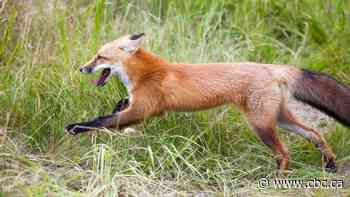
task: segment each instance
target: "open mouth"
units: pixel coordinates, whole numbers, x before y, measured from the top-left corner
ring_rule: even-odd
[[[92,80],[92,83],[99,87],[101,87],[105,85],[108,78],[111,73],[111,69],[109,68],[105,68],[101,73],[99,78],[96,80]]]

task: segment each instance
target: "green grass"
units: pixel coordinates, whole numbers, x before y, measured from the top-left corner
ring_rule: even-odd
[[[290,177],[304,179],[310,178],[344,179],[348,189],[338,190],[275,190],[271,188],[262,191],[257,189],[257,180],[264,176],[274,177],[276,165],[274,157],[268,148],[260,143],[236,109],[228,106],[203,112],[189,113],[168,113],[164,117],[148,120],[136,127],[144,133],[132,136],[109,131],[72,137],[64,134],[63,128],[66,124],[109,113],[117,100],[126,96],[126,91],[118,80],[114,79],[103,88],[95,88],[87,82],[95,76],[83,76],[78,71],[79,66],[88,60],[102,44],[126,33],[146,32],[144,47],[174,62],[218,62],[253,61],[268,63],[283,63],[327,73],[350,85],[350,2],[341,0],[327,1],[314,0],[292,1],[235,1],[215,0],[208,1],[196,0],[112,1],[108,0],[84,1],[34,1],[0,1],[0,128],[0,137],[0,196],[7,196],[13,192],[27,196],[113,196],[117,194],[142,195],[157,195],[176,194],[185,196],[191,193],[196,194],[207,191],[207,195],[229,195],[233,193],[247,195],[312,195],[327,196],[333,193],[340,195],[349,192],[349,174],[329,174],[322,171],[320,154],[312,145],[297,136],[281,132],[292,154]],[[334,130],[327,133],[326,137],[336,153],[339,165],[350,165],[350,131],[339,125]]]

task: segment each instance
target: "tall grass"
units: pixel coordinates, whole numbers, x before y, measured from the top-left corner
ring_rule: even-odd
[[[219,0],[201,1],[163,0],[145,1],[107,0],[85,1],[32,1],[0,1],[0,79],[0,125],[4,132],[0,147],[0,173],[3,177],[0,181],[3,192],[15,191],[29,196],[54,194],[63,195],[114,196],[118,194],[143,195],[187,194],[194,193],[227,195],[233,192],[251,195],[257,192],[256,181],[260,176],[273,176],[275,165],[272,153],[250,131],[244,119],[235,109],[228,106],[204,112],[190,113],[167,113],[165,117],[148,120],[137,127],[143,134],[129,136],[108,131],[71,137],[64,134],[63,128],[66,124],[109,113],[116,101],[126,96],[126,91],[116,78],[104,88],[96,88],[87,82],[94,76],[83,76],[78,71],[79,66],[90,58],[102,44],[126,33],[146,32],[144,47],[174,62],[216,62],[255,61],[267,63],[283,63],[329,73],[345,83],[350,84],[350,28],[349,21],[350,3],[341,0],[327,1],[312,0],[296,1],[231,1]],[[281,132],[293,156],[291,177],[302,178],[312,177],[350,179],[344,174],[331,175],[322,171],[319,152],[312,146],[299,137]],[[326,135],[338,157],[339,164],[346,166],[350,159],[350,135],[349,130],[340,126]],[[306,191],[276,191],[271,188],[260,195],[304,193]],[[334,191],[312,190],[313,194],[346,193],[350,189]]]

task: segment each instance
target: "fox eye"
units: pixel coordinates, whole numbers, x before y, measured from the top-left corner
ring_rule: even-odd
[[[97,55],[96,59],[95,60],[96,65],[97,64],[101,64],[105,62],[105,61],[109,59],[105,57],[100,55]]]
[[[106,57],[99,55],[98,54],[97,59],[108,59]]]

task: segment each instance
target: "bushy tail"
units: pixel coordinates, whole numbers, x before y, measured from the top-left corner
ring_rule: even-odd
[[[293,96],[298,100],[314,107],[334,118],[344,125],[350,127],[350,88],[331,77],[327,75],[313,72],[308,70],[302,70],[302,74],[300,78],[297,79],[293,85]]]

